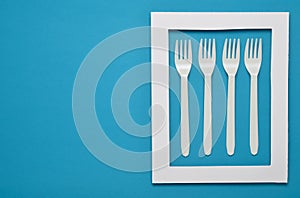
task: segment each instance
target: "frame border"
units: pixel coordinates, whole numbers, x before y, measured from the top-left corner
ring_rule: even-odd
[[[289,36],[289,12],[151,12],[151,81],[152,103],[152,183],[288,183],[288,58]],[[245,29],[272,29],[271,64],[271,162],[269,166],[178,166],[174,167],[170,166],[169,137],[169,73],[168,50],[168,29],[185,30],[222,30]],[[165,123],[162,125],[162,118]]]

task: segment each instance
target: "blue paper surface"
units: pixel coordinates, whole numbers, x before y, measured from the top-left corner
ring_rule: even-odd
[[[140,1],[136,0],[128,1],[78,1],[10,1],[2,0],[0,4],[0,59],[1,89],[0,104],[0,197],[184,197],[276,197],[299,197],[300,159],[299,155],[300,135],[299,104],[300,96],[297,82],[300,77],[299,57],[300,27],[298,20],[300,16],[299,3],[291,0],[280,0],[272,2],[266,0],[240,1],[235,0],[189,1],[176,0],[172,1]],[[97,44],[113,34],[131,28],[150,25],[150,15],[152,11],[216,12],[233,11],[290,11],[289,96],[289,175],[288,184],[222,184],[152,185],[150,171],[138,173],[128,172],[112,168],[96,159],[83,144],[74,123],[72,108],[72,94],[74,81],[78,70],[85,57]],[[137,64],[150,63],[150,48],[134,50],[124,54],[110,64],[99,81],[95,95],[96,102],[95,109],[100,122],[108,137],[119,146],[137,152],[151,152],[151,137],[134,137],[120,128],[114,119],[111,109],[111,95],[115,84],[122,75]],[[141,125],[149,123],[150,91],[150,83],[145,83],[132,94],[128,105],[133,119]],[[150,45],[150,32],[141,34],[139,38]],[[150,64],[145,69],[142,77],[150,82]],[[126,162],[126,158],[119,157],[120,164]],[[119,44],[129,42],[126,38]],[[152,159],[149,158],[149,167]],[[259,161],[264,164],[269,162]]]

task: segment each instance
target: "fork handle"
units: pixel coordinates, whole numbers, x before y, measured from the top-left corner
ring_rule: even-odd
[[[228,155],[232,155],[234,154],[235,146],[235,76],[228,76],[228,89],[227,108],[227,119],[226,138],[226,143],[227,151]]]
[[[203,143],[204,151],[205,155],[209,155],[211,154],[212,144],[212,113],[211,98],[212,100],[211,91],[212,91],[211,86],[211,77],[210,75],[206,75],[205,77],[204,100],[204,124]]]
[[[182,155],[186,157],[189,155],[190,145],[190,141],[189,122],[189,115],[188,96],[188,81],[187,76],[182,76],[181,79],[181,147]]]
[[[258,116],[257,97],[257,76],[252,75],[251,78],[251,88],[250,114],[250,147],[252,155],[256,155],[258,151]]]

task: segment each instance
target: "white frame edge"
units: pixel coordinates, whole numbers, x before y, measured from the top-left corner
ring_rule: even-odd
[[[274,183],[287,183],[288,179],[288,59],[289,37],[289,12],[218,12],[214,13],[196,12],[151,12],[151,60],[152,62],[151,71],[152,113],[152,183]],[[185,30],[219,30],[242,29],[272,29],[271,68],[271,164],[268,166],[186,166],[174,167],[170,166],[169,141],[169,74],[168,51],[168,29]],[[162,113],[165,113],[164,118],[165,123],[162,127]],[[203,17],[207,20],[194,20]]]

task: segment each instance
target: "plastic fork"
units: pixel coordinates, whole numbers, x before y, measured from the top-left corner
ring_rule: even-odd
[[[188,41],[188,47],[187,46],[187,42],[185,39],[184,42],[184,46],[182,40],[180,40],[180,45],[178,50],[178,40],[176,40],[175,49],[175,63],[177,71],[179,74],[181,78],[181,149],[182,155],[186,157],[189,155],[190,145],[189,121],[189,117],[188,96],[188,75],[189,75],[192,63],[192,49],[191,40]]]
[[[255,41],[255,45],[252,37],[250,45],[249,43],[249,38],[248,38],[246,43],[244,55],[244,62],[249,74],[251,75],[251,79],[250,108],[250,148],[252,155],[256,155],[258,151],[258,118],[257,96],[257,77],[259,73],[261,65],[262,59],[262,39],[259,39],[259,46],[258,44],[258,40],[256,37]]]
[[[228,88],[227,109],[227,116],[226,137],[226,146],[228,155],[232,155],[234,154],[235,144],[235,76],[237,72],[239,66],[240,58],[240,40],[238,39],[236,45],[236,39],[230,40],[226,39],[224,43],[222,60],[224,68],[228,76]]]
[[[198,58],[200,68],[205,77],[204,103],[204,124],[203,143],[204,151],[205,155],[209,155],[211,154],[212,146],[212,109],[211,102],[212,98],[211,87],[211,77],[213,73],[215,67],[216,55],[216,50],[215,39],[211,40],[204,39],[204,47],[203,44],[203,39],[200,39],[199,51]]]

